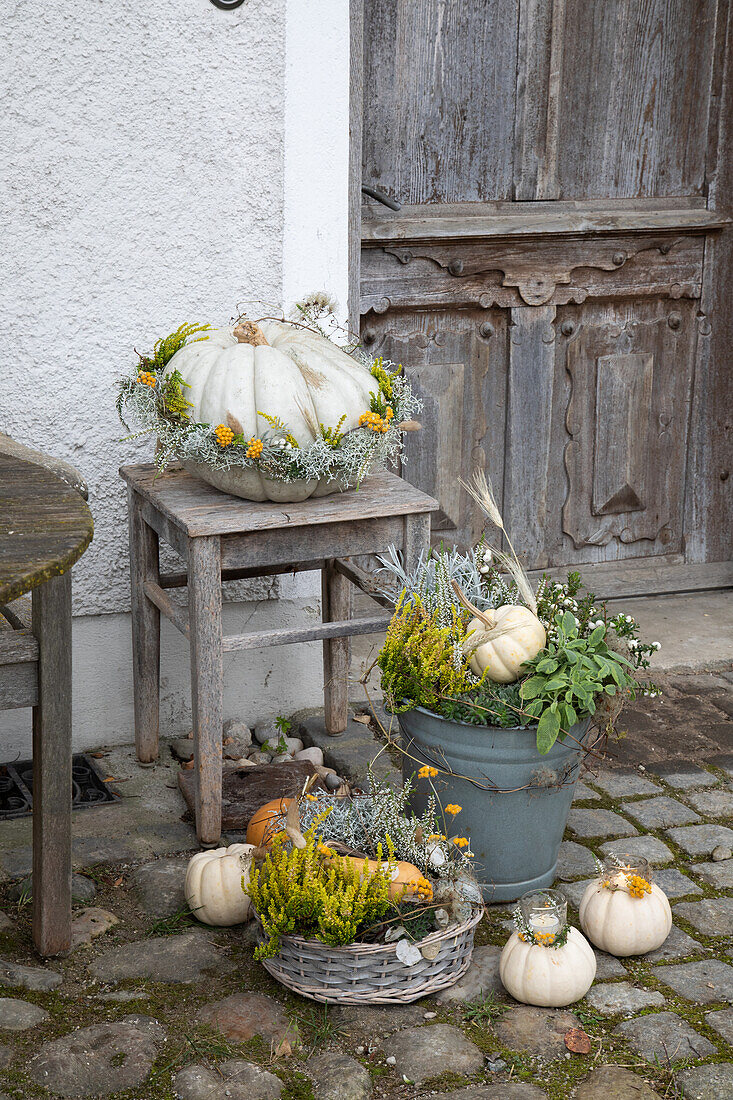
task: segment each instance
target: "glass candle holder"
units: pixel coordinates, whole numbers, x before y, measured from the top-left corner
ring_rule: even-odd
[[[533,934],[537,943],[550,945],[567,925],[567,901],[559,892],[552,890],[528,892],[520,900],[520,907],[524,921],[527,927]]]
[[[648,860],[627,854],[621,854],[616,858],[604,860],[604,875],[603,884],[608,890],[623,889],[628,891],[632,896],[641,897],[650,892],[652,879],[652,869]]]

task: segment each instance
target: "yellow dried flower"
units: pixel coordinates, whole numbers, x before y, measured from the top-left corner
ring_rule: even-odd
[[[637,898],[642,898],[647,893],[651,893],[651,884],[638,874],[627,875],[627,886],[630,896]]]
[[[424,765],[419,770],[417,775],[421,778],[425,778],[434,777],[438,775],[438,769]]]
[[[456,816],[458,814],[462,811],[462,806],[455,804],[447,804],[444,812],[452,816]]]
[[[215,430],[215,435],[219,446],[223,448],[231,444],[234,438],[234,433],[226,424],[219,424]]]
[[[156,377],[153,373],[146,371],[140,371],[138,375],[137,381],[154,389],[156,385]]]
[[[467,847],[469,843],[468,839],[464,837],[451,837],[451,842],[455,845],[461,848]]]
[[[247,458],[258,458],[262,453],[264,446],[263,441],[253,436],[249,441],[246,454]]]

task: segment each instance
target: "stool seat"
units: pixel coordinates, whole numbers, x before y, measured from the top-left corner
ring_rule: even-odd
[[[349,637],[386,629],[390,615],[354,620],[351,616],[351,585],[356,585],[382,605],[386,603],[363,582],[364,571],[346,559],[384,553],[392,544],[401,549],[407,569],[413,569],[429,544],[431,512],[438,508],[438,502],[393,473],[383,472],[370,476],[356,489],[299,502],[251,502],[227,495],[178,467],[160,474],[154,465],[123,466],[119,472],[128,485],[136,750],[142,763],[158,758],[159,723],[160,613],[190,640],[197,830],[201,844],[216,843],[221,833],[221,741],[224,652],[317,640],[323,641],[325,722],[329,734],[344,732],[348,718]],[[322,624],[313,627],[262,631],[227,636],[223,635],[221,581],[315,569],[322,572]],[[160,575],[159,538],[173,547],[186,564],[186,572]],[[188,586],[188,608],[171,600],[167,589]]]

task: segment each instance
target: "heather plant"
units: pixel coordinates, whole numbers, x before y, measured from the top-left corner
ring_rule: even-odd
[[[377,846],[378,868],[370,869],[367,860],[360,866],[339,856],[322,843],[318,828],[323,819],[322,815],[303,835],[304,846],[291,845],[281,836],[276,837],[261,867],[253,868],[247,890],[252,900],[266,937],[254,952],[258,960],[276,955],[283,935],[294,934],[317,939],[332,946],[348,945],[357,938],[360,928],[370,926],[385,914],[390,905],[389,887],[396,864],[392,847],[387,840],[387,858],[383,859],[382,845]]]

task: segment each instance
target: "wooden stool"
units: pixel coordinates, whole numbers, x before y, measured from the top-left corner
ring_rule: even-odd
[[[223,712],[223,652],[323,639],[326,731],[336,735],[346,728],[348,717],[349,636],[385,630],[390,615],[352,620],[350,582],[368,592],[361,569],[340,559],[383,552],[393,544],[402,550],[408,569],[416,565],[421,551],[429,546],[430,514],[439,504],[394,474],[382,473],[366,479],[359,489],[296,503],[252,502],[229,496],[178,468],[159,475],[153,465],[123,467],[119,473],[128,482],[136,749],[139,761],[150,762],[158,757],[159,724],[160,612],[190,640],[196,791],[196,826],[202,844],[216,844],[221,834],[221,743]],[[322,570],[322,626],[223,636],[221,581],[313,569]],[[187,562],[187,573],[160,575],[158,550],[160,536]],[[174,603],[165,590],[188,585],[188,610]]]
[[[43,955],[61,954],[71,948],[72,666],[71,567],[82,555],[93,537],[93,516],[80,493],[47,469],[19,457],[0,453],[0,606],[7,629],[0,629],[0,709],[33,706],[33,870],[32,933],[37,950]],[[32,620],[30,629],[5,605],[32,591]]]

